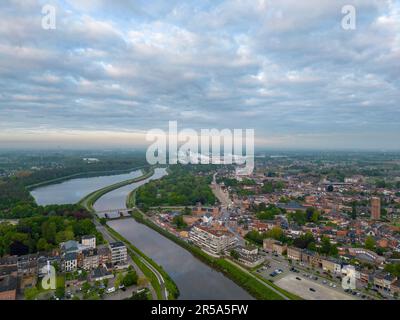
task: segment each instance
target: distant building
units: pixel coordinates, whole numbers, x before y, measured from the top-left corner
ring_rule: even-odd
[[[351,247],[347,248],[348,251],[351,256],[355,256],[358,260],[370,263],[380,264],[384,263],[386,259],[383,257],[370,250],[363,248],[356,248]]]
[[[287,249],[287,255],[288,259],[291,259],[295,261],[301,261],[302,253],[302,249],[290,246]]]
[[[280,255],[284,255],[283,254],[287,249],[287,245],[280,242],[276,240],[268,238],[267,238],[263,240],[263,249],[265,250],[274,252]]]
[[[387,292],[391,292],[392,290],[392,285],[396,283],[397,277],[394,276],[389,273],[385,272],[378,272],[374,277],[374,285],[376,289],[382,290]]]
[[[323,270],[332,274],[341,274],[342,269],[340,261],[336,260],[332,258],[323,258],[322,261],[322,268]]]
[[[372,197],[371,200],[371,219],[375,220],[379,220],[381,216],[381,201],[379,197]]]

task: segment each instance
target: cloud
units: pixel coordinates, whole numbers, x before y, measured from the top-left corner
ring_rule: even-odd
[[[108,1],[102,0],[80,1],[46,1],[57,8],[57,30],[41,29],[41,8],[45,1],[34,0],[25,1],[5,0],[0,3],[0,131],[0,144],[11,139],[10,132],[30,136],[33,129],[44,142],[46,134],[55,130],[72,131],[94,139],[93,132],[113,133],[142,131],[154,128],[166,128],[168,120],[176,120],[183,128],[254,128],[258,140],[274,146],[325,146],[328,138],[332,145],[398,148],[393,136],[399,135],[400,111],[398,107],[400,96],[400,7],[397,1],[381,0],[317,0],[302,2],[293,0],[271,1],[267,0],[197,1]],[[346,4],[354,5],[357,13],[357,30],[347,31],[341,28],[341,7]],[[61,144],[66,135],[57,135]],[[368,136],[367,142],[360,141],[363,135]]]

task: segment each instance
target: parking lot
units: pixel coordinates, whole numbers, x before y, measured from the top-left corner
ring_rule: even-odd
[[[257,273],[266,279],[273,281],[276,285],[305,299],[316,300],[346,300],[369,299],[371,298],[359,292],[345,292],[341,286],[340,280],[336,279],[328,279],[319,274],[312,272],[297,264],[291,265],[282,257],[270,253],[266,255],[266,261],[264,265],[256,270]]]
[[[354,300],[357,298],[355,296],[349,295],[334,288],[330,287],[329,284],[324,284],[318,281],[312,280],[301,275],[293,274],[294,273],[286,275],[282,278],[275,282],[276,285],[301,297],[308,300]]]

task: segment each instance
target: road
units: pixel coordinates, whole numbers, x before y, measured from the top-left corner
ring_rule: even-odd
[[[238,244],[243,246],[245,245],[245,241],[241,235],[229,225],[230,217],[230,208],[232,207],[233,203],[231,200],[227,191],[223,191],[221,187],[216,181],[216,177],[217,173],[216,172],[213,176],[213,182],[212,180],[211,188],[214,194],[221,204],[221,218],[224,223],[225,226],[231,233],[235,234],[237,241],[238,239]]]

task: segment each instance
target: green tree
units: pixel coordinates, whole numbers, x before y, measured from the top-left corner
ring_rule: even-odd
[[[136,272],[132,270],[133,271],[129,271],[124,277],[122,283],[125,287],[130,287],[128,286],[136,285],[138,281],[138,277]]]
[[[37,296],[39,292],[37,288],[35,287],[31,287],[33,288],[28,288],[24,290],[24,296],[26,300],[34,300]]]
[[[46,221],[48,222],[43,223],[42,228],[42,233],[43,237],[48,241],[46,242],[55,243],[55,239],[57,230],[57,226],[56,226],[55,222],[50,222]]]
[[[240,259],[239,258],[239,253],[235,250],[231,250],[230,252],[230,256],[236,260]]]
[[[368,236],[365,241],[365,248],[370,250],[374,250],[375,248],[376,243],[375,242],[374,238],[372,236]]]
[[[36,247],[37,245],[37,250],[40,251],[47,251],[49,249],[49,245],[46,240],[47,239],[41,238],[38,241]]]

